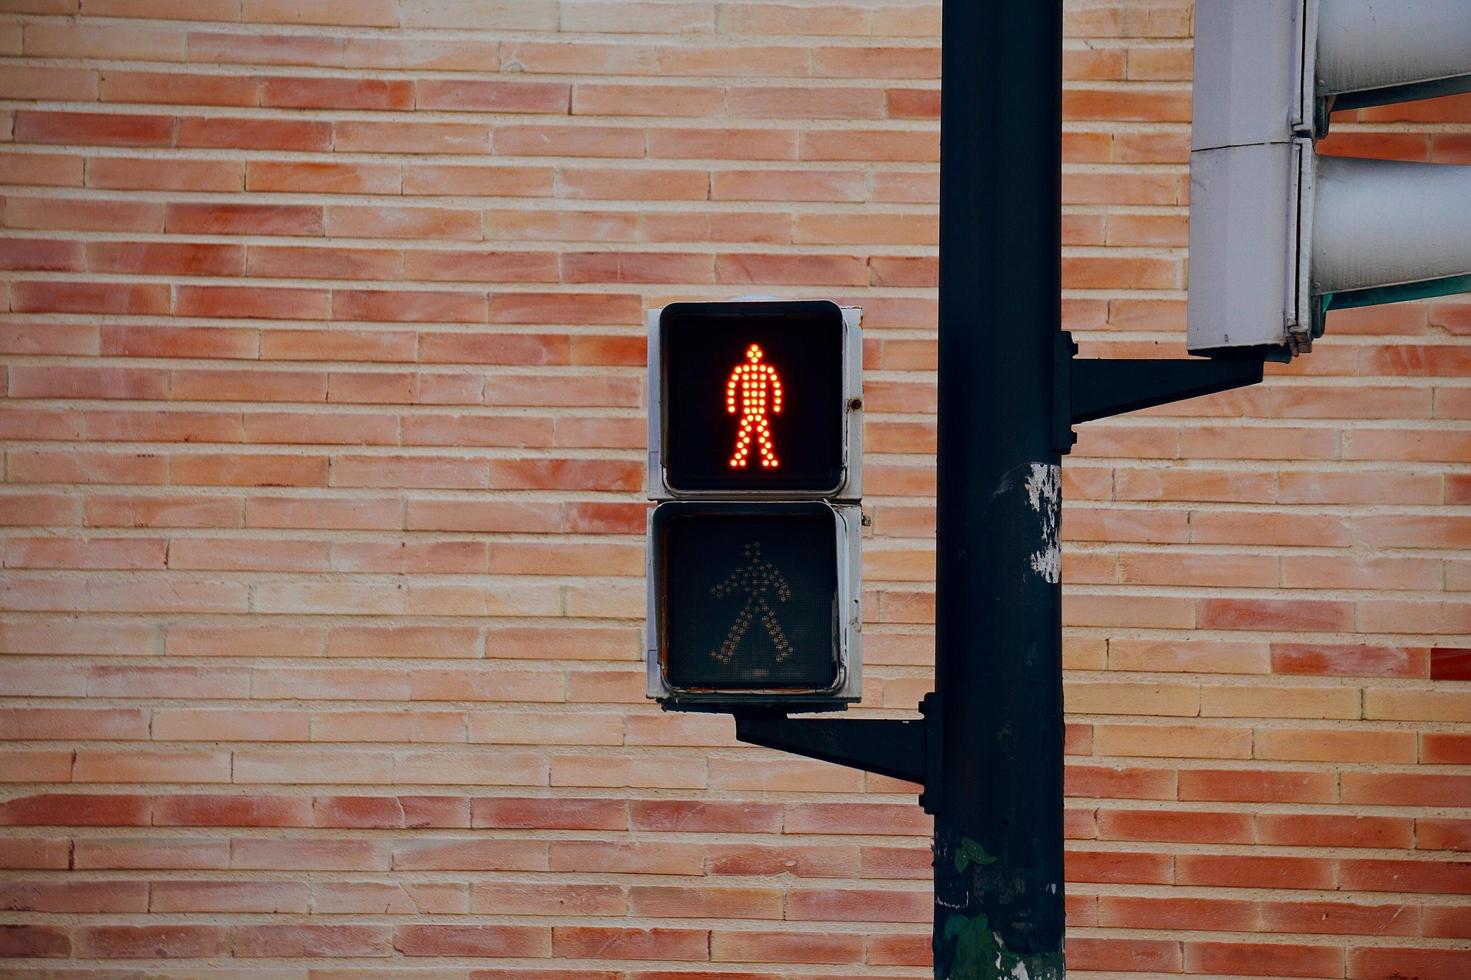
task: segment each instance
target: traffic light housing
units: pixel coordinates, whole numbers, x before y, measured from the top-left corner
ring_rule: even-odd
[[[846,310],[826,301],[774,302],[675,303],[651,314],[649,327],[650,393],[649,479],[654,499],[738,495],[777,498],[856,500],[861,496],[861,427],[854,400],[861,397],[861,344],[856,310]],[[742,434],[748,392],[765,399],[760,414],[750,416],[755,427],[764,419],[770,444],[763,446],[759,427]],[[736,460],[744,436],[746,456]]]
[[[1215,355],[1257,353],[1284,358],[1310,350],[1329,310],[1444,295],[1471,289],[1471,167],[1319,156],[1314,143],[1326,135],[1331,112],[1471,91],[1471,16],[1463,0],[1401,0],[1389,5],[1368,0],[1197,0],[1191,176],[1190,274],[1187,345],[1193,353]]]
[[[861,693],[860,608],[862,395],[859,311],[824,302],[738,301],[673,304],[649,316],[649,495],[659,503],[648,518],[647,694],[671,709],[728,711],[740,708],[797,711],[840,709]]]
[[[651,513],[650,665],[650,695],[683,706],[780,706],[792,711],[837,707],[859,696],[859,515],[856,507],[836,507],[824,501],[738,503],[700,500],[663,503]]]

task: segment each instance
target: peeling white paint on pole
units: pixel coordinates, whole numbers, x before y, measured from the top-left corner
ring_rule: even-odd
[[[1042,542],[1042,547],[1031,555],[1030,562],[1032,569],[1050,583],[1059,583],[1061,570],[1061,555],[1059,535],[1061,494],[1060,483],[1060,466],[1055,464],[1032,463],[1025,487],[1030,507],[1039,514]]]

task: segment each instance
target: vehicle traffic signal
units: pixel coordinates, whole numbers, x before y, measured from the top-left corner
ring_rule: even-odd
[[[826,302],[677,303],[651,313],[649,321],[649,493],[659,503],[649,517],[647,693],[671,709],[704,710],[761,707],[794,711],[839,708],[860,697],[861,656],[859,648],[861,425],[861,343],[857,311]]]
[[[1471,91],[1471,15],[1464,0],[1399,0],[1391,5],[1368,0],[1197,0],[1191,174],[1190,274],[1187,345],[1192,353],[1215,355],[1253,351],[1286,357],[1310,350],[1329,310],[1471,291],[1471,167],[1323,156],[1314,144],[1327,134],[1331,112]]]

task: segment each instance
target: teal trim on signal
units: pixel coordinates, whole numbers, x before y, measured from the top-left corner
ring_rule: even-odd
[[[1471,291],[1471,274],[1467,274],[1430,280],[1328,294],[1322,297],[1325,310],[1356,308],[1445,296]]]

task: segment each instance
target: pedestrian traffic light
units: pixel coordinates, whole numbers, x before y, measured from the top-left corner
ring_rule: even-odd
[[[858,508],[838,508],[821,501],[739,503],[701,500],[669,502],[656,507],[651,519],[652,604],[650,630],[654,641],[653,696],[698,705],[712,702],[745,704],[777,697],[779,704],[807,703],[811,708],[856,696],[858,608]]]
[[[1197,0],[1192,154],[1188,349],[1213,356],[1253,351],[1285,357],[1310,350],[1329,310],[1471,291],[1471,167],[1333,157],[1317,154],[1314,143],[1327,134],[1330,113],[1471,91],[1471,12],[1464,0]]]
[[[858,311],[826,302],[739,301],[723,303],[679,303],[652,312],[649,319],[649,492],[659,502],[649,517],[647,667],[649,695],[671,709],[728,711],[744,707],[789,711],[840,709],[860,696],[861,352]]]
[[[861,432],[851,401],[859,395],[861,355],[856,322],[832,302],[676,303],[661,310],[650,324],[651,399],[650,482],[655,498],[759,494],[771,497],[858,499],[862,472],[853,464],[860,449]]]

